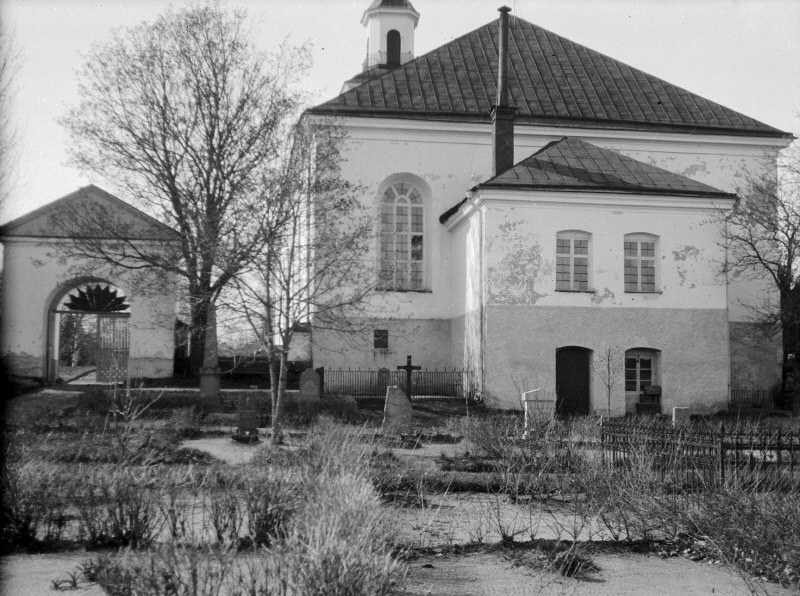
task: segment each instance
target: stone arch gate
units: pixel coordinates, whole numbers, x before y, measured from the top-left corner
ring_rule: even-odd
[[[102,304],[91,304],[79,309],[68,298],[75,297],[75,290],[82,290],[85,294],[91,292],[94,288],[109,289],[113,287],[115,296],[127,299],[127,295],[107,280],[95,278],[73,280],[57,290],[51,299],[48,311],[46,377],[50,384],[85,377],[100,383],[124,382],[130,373],[135,374],[134,370],[129,370],[130,344],[130,307],[116,311],[102,308]],[[91,366],[83,372],[77,361],[72,363],[77,370],[68,375],[61,374],[65,368],[64,358],[70,351],[64,344],[84,337],[87,333],[92,335],[86,349],[73,347]],[[73,323],[72,328],[64,324],[66,319]]]
[[[78,238],[91,238],[98,242],[125,242],[135,247],[140,242],[151,250],[173,250],[180,238],[174,230],[121,200],[91,184],[0,227],[0,240],[3,244],[3,273],[2,316],[0,320],[0,352],[11,375],[52,383],[58,380],[57,352],[58,305],[67,293],[81,283],[92,282],[107,283],[126,290],[131,310],[124,316],[99,315],[98,340],[108,346],[108,358],[120,360],[123,356],[122,345],[126,343],[129,369],[136,376],[155,378],[171,376],[173,371],[174,329],[176,309],[176,284],[162,275],[116,267],[93,258],[76,256],[75,246]],[[120,379],[119,367],[107,366],[110,382]],[[107,232],[106,223],[126,234],[115,238]],[[76,225],[62,225],[67,218]]]

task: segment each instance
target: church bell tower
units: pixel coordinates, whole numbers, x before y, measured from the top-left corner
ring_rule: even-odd
[[[391,69],[413,59],[414,55],[414,34],[420,15],[414,8],[409,0],[374,0],[364,13],[360,22],[367,30],[367,53],[362,70],[366,71],[374,68]]]

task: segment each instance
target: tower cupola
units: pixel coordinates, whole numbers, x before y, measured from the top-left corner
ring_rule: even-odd
[[[414,8],[409,0],[374,0],[364,13],[361,20],[362,25],[367,28],[367,54],[363,67],[364,71],[377,67],[390,69],[409,61],[414,58],[414,34],[420,15]]]

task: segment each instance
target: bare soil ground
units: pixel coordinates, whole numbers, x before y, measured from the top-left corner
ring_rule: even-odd
[[[558,506],[534,507],[513,504],[500,495],[455,492],[442,495],[427,495],[423,507],[387,507],[387,517],[396,523],[401,542],[419,547],[423,553],[409,561],[409,581],[403,596],[449,595],[468,596],[562,595],[613,596],[619,595],[680,596],[719,594],[733,596],[752,594],[747,582],[734,570],[720,563],[693,561],[681,556],[662,557],[648,552],[636,552],[603,542],[588,544],[586,554],[599,569],[580,578],[569,578],[547,570],[538,554],[521,544],[517,547],[498,547],[501,527],[521,541],[530,540],[532,532],[537,539],[555,539],[575,530],[574,520]],[[196,449],[206,450],[217,458],[234,463],[242,462],[248,450],[254,452],[257,447],[239,445],[226,438],[217,437],[183,442]],[[392,449],[393,453],[426,469],[436,469],[435,459],[442,453],[456,455],[463,446],[437,444],[415,449]],[[761,594],[780,596],[792,594],[774,584],[755,582]],[[599,527],[581,527],[579,540],[602,538]]]
[[[597,572],[579,579],[565,577],[552,573],[545,573],[522,565],[508,551],[480,552],[457,555],[430,555],[413,561],[410,565],[410,579],[404,596],[444,595],[475,596],[510,596],[536,594],[549,596],[564,595],[609,596],[614,595],[681,596],[718,594],[727,596],[746,595],[751,593],[742,578],[723,566],[693,562],[679,557],[663,559],[653,555],[618,552],[607,552],[597,549],[590,552],[592,560],[600,568]],[[790,593],[770,584],[763,593],[775,595]]]
[[[609,596],[614,595],[692,595],[721,594],[733,596],[751,594],[754,587],[761,593],[779,596],[791,593],[773,584],[746,581],[737,571],[717,562],[692,561],[682,556],[663,557],[604,542],[599,526],[580,524],[555,503],[512,503],[503,495],[467,492],[425,493],[414,494],[416,502],[408,506],[386,503],[386,518],[397,526],[398,541],[411,546],[408,559],[409,579],[403,596],[444,595],[475,596],[538,594],[555,595],[567,594]],[[52,580],[64,580],[65,587],[76,566],[90,555],[81,551],[36,555],[11,555],[0,560],[0,595],[30,596],[52,593]],[[530,548],[531,540],[554,540],[568,537],[581,541],[582,552],[597,569],[572,578],[563,576],[548,567],[540,550]],[[13,416],[58,418],[72,411],[78,394],[47,390],[25,397],[26,405],[12,410]],[[464,444],[435,443],[413,449],[391,448],[393,456],[422,472],[433,474],[441,469],[437,459],[464,455]],[[225,436],[212,436],[185,441],[182,445],[204,451],[231,465],[245,465],[259,447],[237,443]],[[463,402],[415,403],[415,426],[430,429],[441,427],[448,416],[464,414]],[[369,401],[360,405],[367,420],[379,422],[382,415],[381,403]],[[97,596],[103,593],[98,587],[80,585],[71,594]],[[294,441],[302,441],[302,433],[294,433]],[[514,540],[503,543],[503,535]]]

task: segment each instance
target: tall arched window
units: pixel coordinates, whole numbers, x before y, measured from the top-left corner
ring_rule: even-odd
[[[387,37],[387,65],[394,66],[400,65],[401,55],[401,37],[399,32],[393,29],[388,32]]]
[[[423,259],[424,233],[424,207],[422,195],[416,187],[406,182],[399,182],[388,187],[383,194],[381,200],[380,252],[380,287],[384,289],[409,290],[424,290],[424,263]]]

